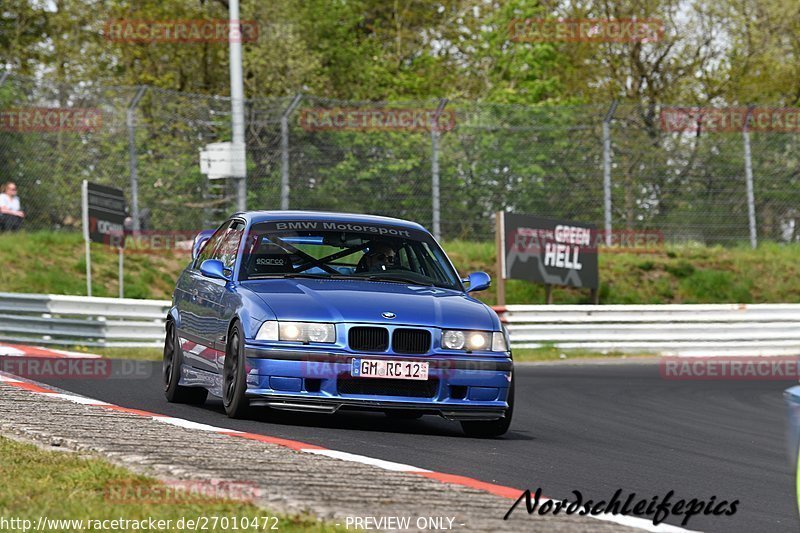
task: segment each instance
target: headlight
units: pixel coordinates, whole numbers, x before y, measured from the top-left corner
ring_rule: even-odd
[[[459,350],[464,348],[465,342],[465,336],[464,332],[455,330],[444,331],[443,338],[443,347],[453,350]]]
[[[491,351],[504,352],[508,351],[508,349],[505,337],[504,332],[492,332],[492,346]]]
[[[256,336],[256,340],[276,340],[285,341],[323,343],[332,343],[336,342],[335,328],[334,324],[328,323],[302,322],[286,322],[268,321],[263,323]]]
[[[266,340],[277,341],[279,338],[278,325],[278,321],[265,321],[259,329],[256,335],[256,340]]]
[[[443,348],[451,350],[489,350],[494,344],[493,336],[489,332],[475,331],[449,330],[443,331],[442,344]]]

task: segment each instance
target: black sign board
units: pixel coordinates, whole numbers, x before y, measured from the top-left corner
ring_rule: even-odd
[[[124,239],[117,238],[123,234],[126,215],[125,208],[125,198],[122,190],[87,182],[84,199],[86,214],[84,231],[89,241],[99,243],[109,243],[112,239],[119,242],[120,246],[124,243]]]
[[[599,285],[597,247],[595,226],[591,224],[519,214],[503,213],[501,234],[503,254],[501,272],[505,279],[521,279],[547,285],[565,285],[582,288],[597,289]]]

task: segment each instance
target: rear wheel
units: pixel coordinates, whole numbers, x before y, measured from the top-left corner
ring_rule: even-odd
[[[223,404],[227,414],[231,418],[244,418],[249,410],[249,401],[245,395],[247,387],[244,349],[240,325],[236,323],[231,329],[223,369]]]
[[[166,399],[170,402],[199,405],[204,403],[209,392],[205,388],[179,386],[182,362],[182,355],[174,322],[170,319],[167,323],[162,366],[162,374]]]
[[[461,421],[462,429],[467,436],[484,438],[497,437],[506,433],[510,426],[512,418],[514,405],[514,382],[513,377],[509,389],[508,398],[507,402],[509,406],[503,418],[495,420],[483,421]]]

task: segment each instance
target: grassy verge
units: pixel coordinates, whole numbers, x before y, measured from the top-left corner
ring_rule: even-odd
[[[164,494],[164,487],[151,478],[140,476],[102,460],[82,458],[70,453],[44,451],[34,446],[0,437],[0,478],[14,481],[0,483],[0,517],[32,520],[34,527],[41,516],[53,519],[113,520],[117,519],[138,520],[153,518],[157,520],[171,520],[173,525],[165,530],[177,530],[175,523],[180,519],[195,519],[201,517],[245,517],[249,520],[272,515],[266,511],[248,503],[203,498],[192,495],[187,503],[168,501],[158,502],[152,497],[129,503],[110,503],[107,498],[114,488],[128,483],[147,494]],[[278,526],[281,531],[307,532],[335,531],[334,528],[305,517],[278,517]],[[62,524],[58,527],[52,523],[45,531],[81,531],[74,525]],[[259,522],[259,529],[247,529],[251,531],[268,531],[273,522]],[[226,529],[219,527],[207,531],[230,531],[230,526]]]
[[[161,360],[163,357],[163,348],[112,348],[90,347],[77,346],[68,348],[69,351],[96,354],[107,358],[116,359],[145,360]]]
[[[570,350],[562,349],[552,346],[545,346],[535,349],[517,349],[513,350],[513,357],[515,362],[565,361],[580,359],[624,359],[650,357],[657,357],[652,354],[646,354],[614,352],[598,352],[582,350]]]
[[[747,247],[709,247],[694,245],[668,247],[650,254],[600,253],[601,303],[633,303],[800,302],[800,244],[785,245],[766,243],[753,250]],[[85,295],[85,264],[82,236],[77,233],[55,232],[0,234],[0,284],[4,291]],[[189,260],[185,251],[159,254],[126,253],[124,285],[126,297],[170,299],[176,277]],[[493,243],[455,240],[445,243],[445,249],[461,273],[483,270],[494,276],[495,256]],[[117,252],[100,245],[92,245],[94,292],[98,296],[117,296]],[[507,303],[544,303],[544,287],[511,279],[507,285]],[[554,291],[554,303],[588,303],[589,292],[557,287]],[[495,288],[475,295],[491,305],[496,301]]]
[[[0,286],[8,292],[44,293],[78,295],[86,295],[86,266],[83,240],[81,234],[70,232],[21,232],[0,234]],[[177,252],[173,254],[144,254],[126,253],[123,283],[126,298],[170,298],[177,275],[188,261],[189,257],[186,253]],[[93,244],[91,248],[92,260],[93,295],[117,297],[119,293],[118,272],[118,254],[116,250],[100,244]]]

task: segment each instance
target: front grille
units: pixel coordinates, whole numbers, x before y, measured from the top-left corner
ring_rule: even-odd
[[[354,327],[349,330],[348,343],[352,350],[370,352],[382,352],[387,350],[389,345],[389,334],[387,328],[377,327]]]
[[[433,398],[437,394],[439,382],[435,377],[425,381],[413,380],[370,378],[354,378],[349,375],[345,374],[339,376],[337,380],[338,393],[346,395],[368,395],[406,397]]]
[[[421,329],[396,329],[393,334],[392,346],[394,352],[402,354],[424,354],[429,351],[431,343],[431,335],[429,331]]]

